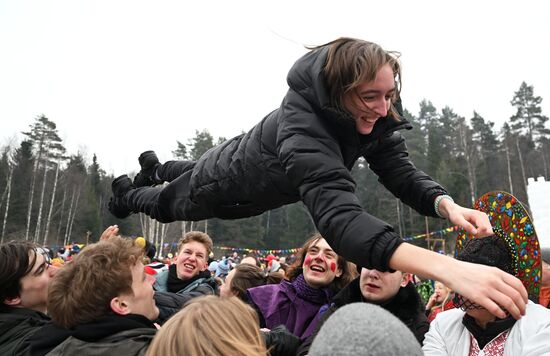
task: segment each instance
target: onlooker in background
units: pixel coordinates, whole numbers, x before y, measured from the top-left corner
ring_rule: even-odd
[[[167,355],[220,356],[265,356],[267,352],[258,326],[257,316],[253,309],[235,297],[227,298],[219,298],[215,296],[205,296],[191,300],[184,308],[176,314],[161,328],[147,352],[148,356]]]
[[[227,276],[224,283],[220,288],[220,297],[228,297],[235,296],[244,301],[248,301],[247,289],[268,284],[277,284],[281,282],[282,278],[280,274],[271,274],[265,275],[261,269],[258,266],[242,263],[235,267],[235,269],[231,270]]]
[[[354,355],[371,356],[421,356],[423,351],[412,333],[402,322],[389,312],[379,306],[368,303],[351,303],[340,308],[324,323],[313,342],[309,354],[311,356],[350,356]]]
[[[0,355],[7,356],[24,354],[29,350],[28,338],[40,328],[50,322],[50,318],[46,315],[47,309],[47,289],[56,271],[55,267],[50,266],[46,257],[38,252],[36,245],[25,241],[11,241],[0,245]]]
[[[218,277],[224,280],[228,274],[231,269],[231,263],[229,259],[225,256],[223,256],[221,260],[217,263],[215,274],[215,277]]]
[[[260,264],[256,257],[252,255],[250,255],[245,257],[241,260],[241,264],[249,264],[254,265],[258,267],[260,267]]]
[[[108,240],[89,245],[80,252],[71,263],[60,269],[50,285],[48,295],[48,311],[54,323],[44,326],[31,337],[31,355],[143,355],[157,330],[153,322],[159,314],[153,298],[153,278],[145,273],[142,261],[143,251],[130,240],[118,237],[113,237]]]
[[[305,340],[300,347],[298,355],[306,355],[316,334],[323,323],[335,312],[340,308],[346,305],[359,302],[377,304],[391,313],[407,326],[415,336],[421,346],[424,338],[424,334],[428,331],[429,325],[424,310],[424,305],[419,295],[414,286],[410,281],[410,274],[399,271],[389,272],[383,272],[363,268],[359,277],[355,279],[337,294],[333,299],[328,309],[323,315],[323,319],[320,323],[316,332]]]
[[[182,308],[186,302],[195,297],[205,295],[214,294],[218,294],[218,285],[208,270],[207,258],[212,249],[213,242],[207,233],[196,231],[192,231],[185,234],[179,243],[177,256],[174,264],[170,265],[168,269],[155,275],[156,281],[154,287],[156,291],[155,296],[155,300],[160,311],[158,322],[162,324],[170,317]]]
[[[232,269],[234,266],[232,265],[236,265],[240,263],[241,262],[241,258],[239,257],[238,252],[234,251],[232,255],[232,256],[229,257],[229,261],[232,266]]]
[[[258,311],[261,327],[273,328],[281,324],[286,326],[290,332],[303,339],[309,336],[315,329],[319,318],[318,314],[321,307],[329,302],[334,294],[349,283],[354,278],[346,260],[336,254],[320,234],[316,234],[304,243],[298,259],[288,275],[289,281],[283,281],[279,284],[274,284],[248,289],[249,300]]]
[[[147,240],[143,237],[137,237],[135,240],[136,245],[140,247],[144,250],[144,256],[148,259],[147,263],[143,263],[146,265],[154,261],[155,259],[156,252],[156,248],[153,243]]]
[[[455,308],[453,301],[454,294],[451,289],[446,286],[442,283],[436,280],[435,285],[435,291],[430,297],[425,307],[429,322],[433,321],[439,312]]]

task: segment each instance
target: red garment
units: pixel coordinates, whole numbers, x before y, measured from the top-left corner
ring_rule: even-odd
[[[483,355],[488,356],[500,356],[504,355],[504,348],[507,337],[509,333],[509,329],[500,334],[484,346],[483,350]],[[471,340],[469,356],[478,356],[481,350],[480,349],[476,339],[473,335],[470,335],[470,340]]]
[[[545,307],[548,307],[550,302],[550,286],[546,287],[542,287],[540,288],[539,299],[539,304],[540,304]]]
[[[428,321],[430,322],[434,320],[437,315],[438,314],[443,311],[455,308],[453,301],[452,302],[452,299],[448,301],[447,302],[443,307],[439,306],[435,307],[432,308],[429,315],[428,316]]]

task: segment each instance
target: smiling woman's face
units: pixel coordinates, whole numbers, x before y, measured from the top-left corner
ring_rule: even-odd
[[[325,239],[321,238],[309,247],[302,264],[304,279],[308,285],[314,288],[320,288],[328,286],[335,278],[340,276],[342,272],[338,267],[338,255],[334,252]]]
[[[378,70],[376,77],[373,81],[366,82],[345,94],[342,101],[345,108],[352,116],[355,120],[358,133],[366,135],[371,133],[377,120],[382,117],[386,117],[391,107],[391,103],[396,91],[394,74],[389,64],[386,64]]]

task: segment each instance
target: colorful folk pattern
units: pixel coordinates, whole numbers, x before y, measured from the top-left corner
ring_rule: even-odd
[[[485,194],[475,202],[474,208],[487,214],[493,227],[495,234],[505,239],[516,262],[514,268],[516,275],[523,283],[530,297],[535,300],[538,300],[541,276],[541,254],[538,239],[532,221],[523,205],[512,195],[508,193],[495,191]],[[466,241],[470,240],[474,237],[463,230],[458,235],[455,248],[455,257],[461,251]]]
[[[504,351],[505,343],[509,333],[509,329],[496,337],[484,346],[482,355],[487,356],[500,356],[504,355]],[[470,342],[471,340],[469,356],[478,356],[482,353],[476,339],[470,333]]]

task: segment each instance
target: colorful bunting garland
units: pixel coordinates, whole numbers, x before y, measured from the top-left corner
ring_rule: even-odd
[[[301,248],[281,249],[262,249],[244,248],[238,247],[218,246],[214,246],[214,249],[217,249],[225,251],[232,251],[250,253],[261,254],[259,255],[268,254],[290,254],[298,252]],[[436,231],[434,231],[428,234],[423,234],[405,237],[402,239],[405,241],[410,241],[429,237],[430,238],[443,236],[453,232],[458,232],[458,227],[456,226],[451,227]]]

